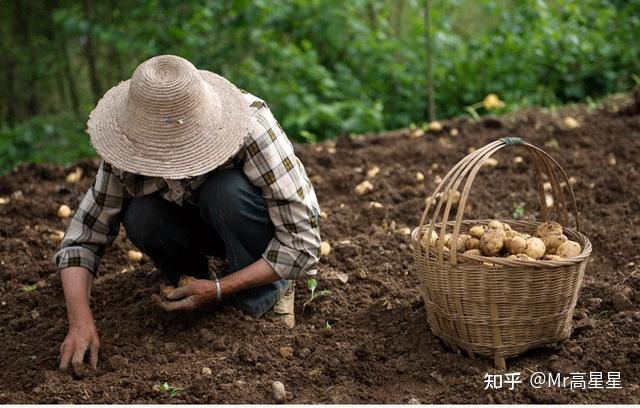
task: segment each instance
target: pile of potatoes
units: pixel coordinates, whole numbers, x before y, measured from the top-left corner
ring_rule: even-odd
[[[459,234],[456,251],[466,255],[485,256],[534,261],[539,260],[553,260],[576,257],[581,253],[582,249],[579,243],[570,240],[563,234],[563,228],[559,223],[551,221],[540,224],[536,229],[533,236],[514,230],[507,224],[494,219],[485,225],[476,225],[470,228],[467,234]],[[452,234],[444,234],[444,249],[448,251],[452,245]],[[438,235],[436,231],[432,231],[429,244],[433,247],[438,244]],[[422,238],[422,245],[426,247],[427,233]]]

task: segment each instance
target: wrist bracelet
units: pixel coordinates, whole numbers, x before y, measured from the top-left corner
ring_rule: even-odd
[[[216,301],[219,302],[222,300],[222,293],[219,279],[216,277],[215,283],[216,285]]]

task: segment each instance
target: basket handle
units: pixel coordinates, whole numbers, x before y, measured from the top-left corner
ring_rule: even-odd
[[[506,137],[490,143],[483,147],[469,154],[456,164],[445,176],[434,192],[433,198],[427,202],[419,224],[416,247],[419,257],[424,250],[428,255],[430,248],[430,240],[426,240],[426,249],[421,245],[422,238],[426,233],[430,238],[440,218],[440,228],[437,244],[438,263],[442,265],[444,261],[444,239],[455,194],[464,180],[453,227],[450,254],[450,261],[452,265],[457,265],[457,243],[464,212],[470,189],[477,174],[489,157],[499,150],[508,146],[520,146],[527,150],[533,159],[535,180],[539,195],[542,220],[546,221],[551,218],[559,220],[563,225],[567,225],[569,221],[566,200],[560,182],[557,171],[564,180],[568,188],[570,200],[570,208],[577,230],[580,231],[579,216],[575,196],[567,175],[554,158],[539,148],[517,137]],[[553,201],[551,208],[547,208],[542,174],[546,174],[550,182]],[[428,229],[424,228],[430,210],[437,198],[437,203],[431,217]]]

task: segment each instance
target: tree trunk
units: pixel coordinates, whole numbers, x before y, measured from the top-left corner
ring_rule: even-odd
[[[62,66],[63,77],[67,85],[67,89],[71,100],[71,105],[74,113],[79,114],[80,110],[79,104],[80,106],[75,80],[71,71],[69,60],[69,55],[66,42],[66,39],[62,33],[61,33],[58,40],[59,46],[61,51],[62,61],[61,60]]]
[[[433,52],[431,19],[430,13],[431,9],[431,0],[425,0],[424,7],[424,27],[426,50],[427,89],[428,97],[428,117],[429,121],[434,121],[436,117],[434,95],[434,89],[432,67]]]
[[[95,50],[93,44],[93,23],[94,5],[93,0],[84,0],[84,7],[85,17],[89,25],[85,46],[85,57],[88,64],[91,87],[94,98],[96,104],[102,95],[102,89],[97,71],[96,56]]]

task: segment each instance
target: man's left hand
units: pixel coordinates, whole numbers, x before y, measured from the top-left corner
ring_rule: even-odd
[[[207,279],[198,279],[185,286],[174,289],[167,296],[167,301],[156,294],[152,294],[152,300],[159,306],[166,311],[187,310],[194,310],[199,308],[206,304],[213,302],[216,298],[216,289],[215,282]]]

